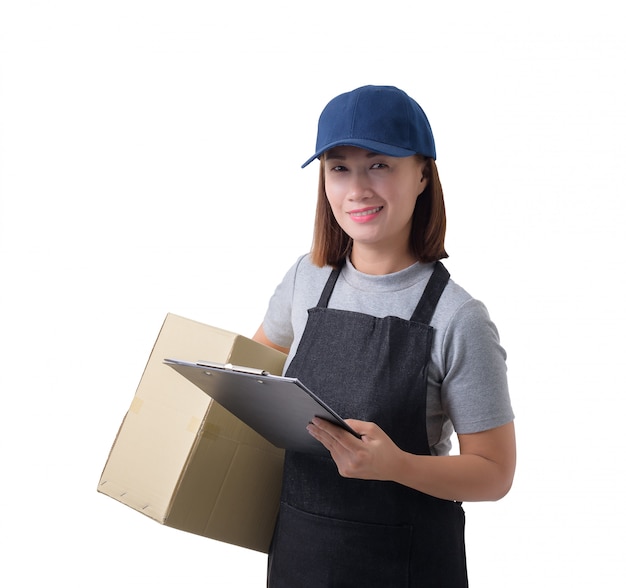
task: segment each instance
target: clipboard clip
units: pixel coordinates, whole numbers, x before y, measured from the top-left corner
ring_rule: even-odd
[[[254,368],[235,365],[228,363],[224,364],[206,361],[198,361],[197,364],[200,367],[207,367],[248,374],[262,376],[267,376],[272,375],[268,371],[260,369]]]

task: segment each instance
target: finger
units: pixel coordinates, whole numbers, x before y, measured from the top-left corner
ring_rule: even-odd
[[[323,442],[327,448],[331,449],[331,447],[336,448],[340,447],[349,451],[353,451],[359,447],[360,439],[355,436],[341,427],[323,419],[315,417],[312,421],[312,425],[320,434],[319,440]]]
[[[332,453],[337,445],[337,442],[334,437],[322,428],[311,422],[306,428],[310,435],[318,441],[327,449]]]

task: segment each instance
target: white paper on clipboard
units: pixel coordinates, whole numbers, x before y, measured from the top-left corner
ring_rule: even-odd
[[[170,366],[202,390],[217,402],[277,447],[300,452],[328,455],[326,448],[308,433],[306,427],[314,416],[333,422],[358,437],[360,436],[336,413],[297,379],[270,374],[260,369],[207,362],[191,362],[174,359],[164,359],[164,363]]]

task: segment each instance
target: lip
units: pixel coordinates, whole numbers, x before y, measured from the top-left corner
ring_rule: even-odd
[[[367,222],[378,216],[383,209],[383,206],[376,206],[374,207],[370,207],[359,209],[352,210],[348,212],[349,217],[354,221],[358,223],[362,223]]]

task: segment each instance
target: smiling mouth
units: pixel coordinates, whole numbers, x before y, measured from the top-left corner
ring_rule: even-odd
[[[368,210],[364,210],[348,213],[353,217],[360,217],[369,216],[378,213],[384,207],[380,206],[379,207],[367,209]]]

